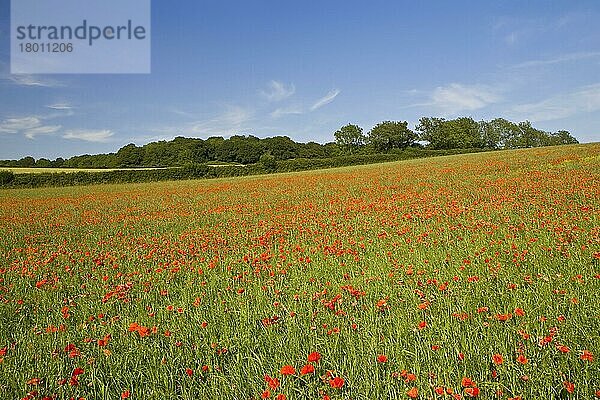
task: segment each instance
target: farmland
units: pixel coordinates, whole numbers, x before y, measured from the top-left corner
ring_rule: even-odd
[[[0,397],[36,399],[205,399],[214,398],[257,399],[460,399],[539,399],[600,397],[600,303],[600,143],[452,156],[327,170],[244,178],[0,191]]]

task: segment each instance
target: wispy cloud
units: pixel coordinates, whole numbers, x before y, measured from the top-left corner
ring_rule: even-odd
[[[53,134],[59,131],[62,127],[61,125],[47,126],[42,126],[44,125],[25,130],[23,133],[26,138],[30,139],[34,139],[36,136],[41,135],[46,135]]]
[[[54,110],[63,111],[72,110],[73,108],[73,106],[68,103],[64,102],[60,102],[62,103],[57,103],[49,105],[46,106],[46,107]]]
[[[27,116],[29,117],[15,118],[10,118],[3,120],[0,124],[0,132],[5,133],[17,133],[24,130],[31,129],[37,127],[41,125],[41,119],[35,116]]]
[[[252,110],[240,106],[228,105],[223,113],[209,120],[200,122],[194,123],[192,127],[192,133],[235,134],[247,127],[247,123],[253,119],[254,113]]]
[[[600,52],[579,52],[575,53],[572,53],[560,55],[552,58],[536,60],[532,60],[521,63],[513,66],[513,68],[523,68],[538,67],[543,66],[583,60],[589,59],[600,58]]]
[[[295,87],[293,84],[287,85],[283,83],[278,81],[273,80],[269,82],[267,89],[260,92],[261,96],[271,102],[280,101],[290,97],[295,93]]]
[[[36,116],[27,116],[29,117],[13,118],[9,118],[0,122],[0,133],[17,134],[22,134],[29,139],[33,139],[37,136],[42,135],[46,135],[55,133],[61,129],[61,125],[43,125],[43,118]]]
[[[516,16],[499,16],[494,18],[495,22],[491,25],[492,33],[498,36],[506,45],[511,46],[520,45],[531,41],[545,35],[546,36],[550,33],[558,33],[565,27],[576,23],[581,20],[589,18],[591,13],[572,14],[574,13],[557,17],[555,16],[550,17],[537,15],[533,17],[520,15]]]
[[[174,135],[195,135],[203,137],[210,136],[227,136],[235,134],[242,133],[246,130],[250,130],[251,126],[251,122],[255,120],[255,110],[248,108],[235,105],[225,105],[222,112],[212,117],[201,119],[194,115],[186,112],[180,113],[170,110],[179,115],[184,115],[190,118],[194,117],[193,121],[175,125],[154,127],[149,130],[156,133],[158,133],[154,136],[167,137]]]
[[[182,109],[175,107],[170,107],[166,110],[168,111],[179,116],[182,116],[189,119],[194,119],[199,118],[197,114],[182,110]]]
[[[110,130],[96,130],[80,129],[78,130],[70,130],[66,131],[62,137],[66,139],[79,140],[91,142],[108,142],[115,133]]]
[[[273,118],[278,118],[287,115],[297,115],[305,113],[302,107],[296,106],[289,106],[291,107],[286,107],[278,108],[274,111],[269,114]]]
[[[483,108],[498,101],[499,97],[497,91],[486,85],[465,85],[457,83],[452,83],[448,85],[435,88],[431,96],[431,102],[418,105],[421,106],[432,106],[436,108],[445,115],[453,115],[465,111],[471,111]]]
[[[600,111],[600,83],[582,87],[572,92],[556,95],[535,103],[517,105],[507,112],[510,117],[518,119],[526,119],[535,122],[555,120],[569,117],[581,113],[597,112]]]
[[[330,103],[339,95],[341,91],[338,89],[334,89],[329,92],[323,97],[316,101],[310,108],[311,111],[314,111]]]
[[[65,85],[61,82],[32,75],[13,74],[8,76],[8,80],[17,85],[27,87],[43,87],[47,88],[62,87]]]

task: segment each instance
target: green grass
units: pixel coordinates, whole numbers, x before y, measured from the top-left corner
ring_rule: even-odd
[[[482,399],[592,398],[600,387],[598,362],[581,359],[585,349],[597,357],[600,351],[600,307],[596,299],[600,288],[599,144],[463,155],[316,171],[214,180],[0,191],[0,349],[7,348],[0,364],[0,398],[23,398],[30,392],[58,398],[115,399],[128,389],[132,398],[156,399],[259,398],[268,387],[264,375],[278,378],[281,385],[270,393],[293,399],[375,399],[404,399],[414,386],[422,399],[437,398],[436,387],[469,396],[461,382],[466,376],[476,382]],[[313,374],[299,375],[311,351],[322,354]],[[279,372],[284,365],[293,365],[298,373],[290,377]],[[146,336],[130,330],[133,322],[150,330]],[[334,375],[345,379],[341,389],[329,385]],[[84,370],[73,386],[69,382],[76,367]],[[491,358],[499,353],[504,363],[495,366]],[[529,360],[525,365],[516,360],[520,353]],[[386,363],[376,361],[379,354],[387,355]],[[506,322],[496,316],[511,313]],[[97,342],[110,334],[106,344]]]

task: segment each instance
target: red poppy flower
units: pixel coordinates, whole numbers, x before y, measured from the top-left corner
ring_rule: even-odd
[[[130,396],[130,392],[131,391],[127,390],[123,392],[122,391],[121,398],[124,399],[128,399]]]
[[[283,375],[295,375],[296,373],[296,371],[294,367],[290,365],[285,365],[281,368],[280,373]]]
[[[563,384],[564,388],[566,389],[568,393],[573,393],[575,388],[574,384],[568,381],[564,381]]]
[[[308,355],[308,362],[317,362],[320,360],[321,356],[321,354],[317,352],[313,352]]]
[[[463,377],[461,381],[461,385],[464,387],[473,387],[475,386],[475,382],[471,379],[466,377]]]
[[[512,318],[512,314],[508,313],[506,314],[496,314],[495,318],[499,321],[505,322]]]
[[[377,356],[377,361],[380,363],[386,363],[388,361],[388,357],[385,355],[381,354]]]
[[[189,368],[186,368],[185,373],[189,376],[191,377],[193,374],[193,370]]]
[[[524,355],[520,354],[517,358],[517,362],[524,365],[527,364],[528,360]]]
[[[263,399],[266,399],[270,397],[271,395],[271,394],[269,390],[265,390],[261,395],[262,400]]]
[[[556,348],[562,353],[568,353],[570,352],[570,348],[567,346],[559,344],[557,344]]]
[[[469,396],[470,397],[476,397],[478,396],[480,392],[479,388],[475,387],[467,387],[469,388],[465,388],[465,395]]]
[[[33,379],[29,379],[26,383],[28,385],[36,386],[40,384],[41,380],[38,378],[31,378]]]
[[[524,316],[525,314],[524,310],[521,308],[515,308],[514,311],[515,315],[519,316],[520,317]]]
[[[343,387],[345,382],[343,378],[339,377],[335,377],[335,378],[330,380],[329,383],[332,388],[339,389]]]
[[[271,390],[277,390],[277,389],[280,385],[280,383],[278,379],[277,378],[273,378],[268,375],[265,375],[264,378],[268,385]]]
[[[315,371],[315,369],[313,365],[309,363],[307,364],[301,368],[301,372],[300,370],[301,375],[305,375],[307,374],[314,373]]]
[[[497,365],[501,365],[502,364],[504,360],[503,361],[503,356],[500,354],[494,354],[492,357],[492,359],[493,363]]]
[[[592,362],[594,361],[594,357],[593,353],[587,350],[583,350],[580,356],[580,359],[586,361]]]
[[[416,387],[412,387],[408,392],[407,390],[407,396],[413,399],[417,398],[418,396],[418,389]]]

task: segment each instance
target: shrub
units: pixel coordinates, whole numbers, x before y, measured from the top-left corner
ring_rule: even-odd
[[[14,173],[10,171],[9,171],[4,170],[0,171],[0,185],[7,185],[11,183],[14,179]]]

